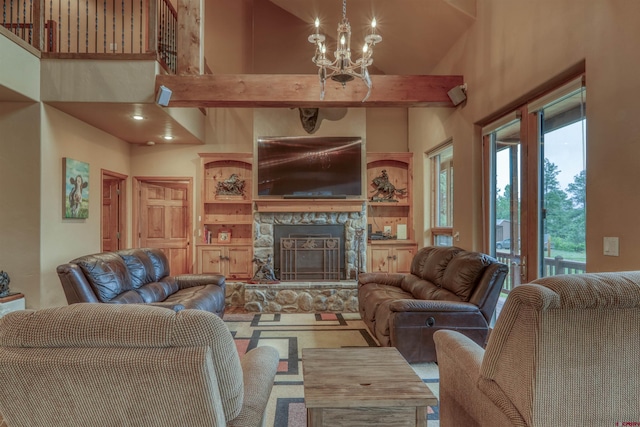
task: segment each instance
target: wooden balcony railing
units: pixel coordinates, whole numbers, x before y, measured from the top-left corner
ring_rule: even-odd
[[[168,0],[77,0],[73,1],[49,0],[0,0],[2,8],[1,26],[42,52],[63,57],[85,57],[98,54],[121,55],[156,53],[159,60],[170,73],[175,73],[177,68],[177,12]]]
[[[580,274],[586,272],[586,262],[567,260],[559,256],[554,258],[546,257],[543,260],[543,277],[564,274]],[[520,272],[518,266],[520,263],[520,256],[502,252],[497,252],[496,257],[499,261],[505,263],[509,268],[509,273],[503,285],[503,292],[507,293],[514,288],[515,284],[520,284],[519,277]]]

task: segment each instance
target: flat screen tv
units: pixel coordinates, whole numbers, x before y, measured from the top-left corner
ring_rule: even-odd
[[[363,154],[362,139],[358,137],[259,137],[257,147],[257,166],[258,196],[280,196],[292,198],[343,198],[362,195],[362,158]]]

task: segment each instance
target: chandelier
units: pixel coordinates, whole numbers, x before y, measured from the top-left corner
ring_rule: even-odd
[[[313,61],[319,68],[319,76],[321,88],[321,99],[324,99],[324,90],[326,78],[330,78],[346,87],[346,83],[356,78],[362,79],[369,90],[362,102],[366,101],[370,95],[372,86],[371,79],[367,67],[373,63],[373,46],[381,41],[382,37],[376,33],[376,19],[371,20],[371,33],[365,37],[361,57],[354,62],[351,58],[351,28],[346,16],[346,0],[343,0],[342,19],[338,26],[337,37],[337,44],[333,62],[327,58],[326,51],[325,35],[319,33],[320,21],[316,17],[315,24],[315,33],[308,36],[308,41],[316,45],[316,49]]]

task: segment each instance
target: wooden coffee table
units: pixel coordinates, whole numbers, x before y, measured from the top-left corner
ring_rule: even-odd
[[[333,426],[421,426],[426,427],[427,407],[437,405],[437,399],[402,356],[394,347],[355,347],[334,349],[302,349],[302,359],[304,386],[304,396],[307,413],[308,427]]]

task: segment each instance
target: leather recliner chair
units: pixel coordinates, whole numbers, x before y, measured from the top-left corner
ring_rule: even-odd
[[[359,276],[358,297],[360,315],[372,334],[382,346],[395,346],[409,363],[437,361],[432,333],[440,329],[457,330],[483,347],[488,335],[489,327],[508,269],[506,265],[485,254],[467,251],[456,247],[427,247],[419,250],[412,261],[411,274],[364,273]]]

